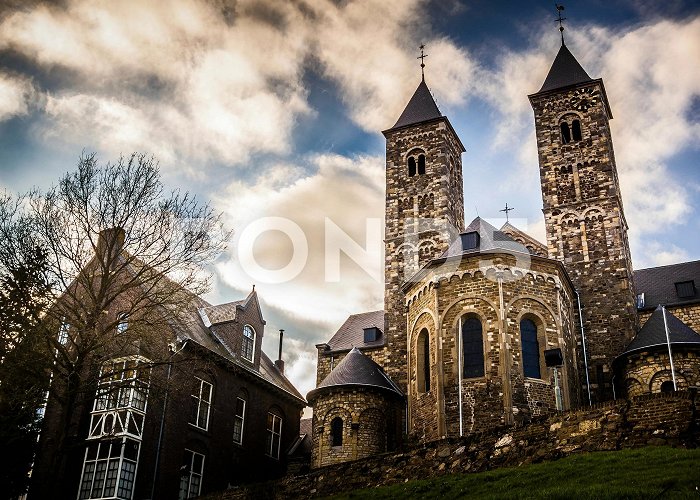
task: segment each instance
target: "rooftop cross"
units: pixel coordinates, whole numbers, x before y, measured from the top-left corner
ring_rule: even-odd
[[[417,59],[421,59],[421,69],[422,79],[424,82],[424,70],[425,66],[424,61],[425,57],[428,57],[428,55],[424,53],[425,44],[421,44],[420,46],[421,54]]]
[[[562,11],[564,11],[564,6],[555,3],[555,6],[558,12],[558,19],[554,21],[560,22],[559,23],[559,30],[561,34],[561,37],[562,45],[564,45],[564,36],[563,34],[564,30],[563,21],[567,19],[566,18],[562,18]]]
[[[505,208],[499,211],[504,212],[505,212],[507,220],[508,223],[509,221],[509,212],[515,209],[512,207],[508,207],[508,205],[506,202]]]

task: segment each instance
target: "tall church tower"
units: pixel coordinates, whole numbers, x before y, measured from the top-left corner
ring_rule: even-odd
[[[423,78],[395,126],[383,132],[386,140],[385,273],[385,311],[386,359],[383,367],[405,394],[407,387],[407,332],[405,299],[401,287],[426,263],[446,251],[450,243],[464,228],[464,219],[461,154],[465,150],[448,119],[441,114]]]
[[[580,295],[583,332],[578,331],[578,353],[581,360],[586,352],[588,372],[582,360],[580,369],[583,399],[587,401],[589,388],[593,402],[612,398],[612,361],[634,336],[637,322],[627,230],[616,167],[609,122],[612,116],[602,79],[591,79],[565,45],[562,37],[562,45],[540,90],[529,97],[534,112],[548,250],[549,256],[563,262]]]

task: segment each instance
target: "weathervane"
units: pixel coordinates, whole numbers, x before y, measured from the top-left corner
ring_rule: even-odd
[[[504,212],[505,212],[507,220],[508,223],[509,221],[509,212],[515,209],[512,207],[508,207],[508,205],[506,202],[505,208],[499,211]]]
[[[421,55],[416,59],[421,59],[421,69],[422,79],[424,82],[424,67],[425,69],[424,59],[429,55],[425,54],[424,55],[424,51],[425,45],[423,44],[420,45]]]
[[[563,21],[567,19],[566,18],[562,18],[562,11],[564,11],[564,6],[559,4],[555,4],[555,6],[558,12],[558,17],[555,21],[559,22],[559,30],[561,34],[561,37],[562,45],[564,45],[564,36],[563,34],[564,30]]]

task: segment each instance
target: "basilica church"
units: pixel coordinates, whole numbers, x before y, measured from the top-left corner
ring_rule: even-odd
[[[602,79],[591,78],[563,42],[540,89],[528,96],[534,112],[546,238],[541,243],[508,222],[500,229],[479,218],[464,224],[464,196],[474,197],[463,177],[461,156],[466,149],[446,116],[439,111],[424,77],[394,126],[382,132],[386,139],[385,286],[384,310],[354,313],[318,351],[317,387],[306,396],[312,408],[312,467],[362,458],[394,449],[403,441],[418,442],[466,435],[502,425],[525,424],[533,417],[646,393],[683,390],[700,385],[700,261],[634,271],[610,128],[613,116]]]

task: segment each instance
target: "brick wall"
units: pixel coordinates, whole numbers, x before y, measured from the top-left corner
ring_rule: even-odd
[[[322,468],[307,475],[285,478],[279,481],[253,486],[249,490],[235,489],[208,498],[226,500],[241,498],[304,498],[328,495],[365,488],[439,476],[446,474],[477,472],[498,468],[555,459],[579,452],[605,451],[656,445],[691,448],[700,445],[700,417],[695,391],[643,396],[629,400],[617,400],[576,411],[565,412],[541,419],[526,426],[504,427],[462,438],[438,440],[405,451]]]
[[[628,396],[637,396],[654,392],[660,392],[662,382],[671,381],[672,377],[667,349],[663,346],[652,351],[645,351],[627,356],[622,367],[625,387]],[[692,387],[700,387],[700,350],[681,350],[676,346],[672,351],[676,381],[678,390],[685,390]]]
[[[666,309],[698,333],[700,333],[700,303],[692,304],[673,306],[667,306]],[[653,312],[653,310],[646,310],[639,313],[641,327],[647,321]]]

